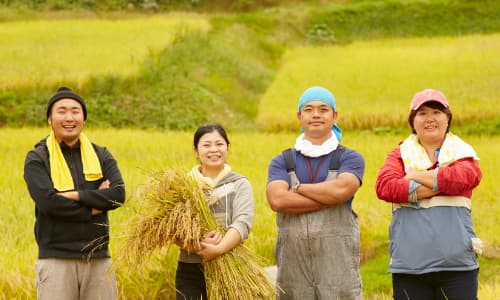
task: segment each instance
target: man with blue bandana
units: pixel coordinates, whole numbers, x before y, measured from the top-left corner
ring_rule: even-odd
[[[362,299],[362,287],[359,269],[359,225],[351,204],[355,193],[361,185],[365,166],[363,157],[359,153],[339,145],[342,135],[341,129],[336,124],[338,116],[334,95],[327,89],[317,85],[304,91],[299,100],[297,116],[303,132],[297,139],[294,148],[274,157],[269,166],[266,193],[270,207],[277,212],[278,234],[275,255],[278,268],[277,281],[278,290],[277,299],[311,300],[316,299]]]

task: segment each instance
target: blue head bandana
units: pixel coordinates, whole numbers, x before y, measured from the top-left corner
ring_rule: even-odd
[[[304,105],[311,101],[321,101],[327,104],[336,112],[336,107],[335,98],[333,94],[327,89],[319,86],[313,86],[304,91],[299,100],[298,107],[298,111],[299,113]],[[334,123],[332,130],[336,136],[339,142],[342,137],[342,132],[340,128]]]

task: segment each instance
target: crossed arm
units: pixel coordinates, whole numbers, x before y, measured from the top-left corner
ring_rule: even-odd
[[[58,192],[57,194],[73,201],[79,202],[80,200],[80,196],[78,191],[68,191],[64,192]],[[104,180],[100,185],[98,189],[100,190],[105,189],[110,187],[110,183],[109,180]],[[97,215],[102,213],[104,211],[94,208],[92,208],[91,213],[93,215]]]
[[[397,203],[407,203],[409,200],[409,181],[413,180],[421,184],[416,190],[418,199],[423,199],[431,197],[437,194],[450,195],[466,195],[470,196],[472,189],[479,184],[482,175],[477,161],[471,158],[466,158],[458,160],[450,164],[440,166],[438,171],[434,170],[410,171],[406,175],[399,148],[395,148],[387,157],[377,176],[376,185],[376,191],[379,198],[388,202]]]
[[[334,180],[330,180],[318,183],[301,184],[299,188],[295,191],[290,190],[287,182],[282,180],[277,180],[269,182],[266,189],[266,196],[272,210],[277,212],[294,213],[302,213],[314,211],[340,204],[345,202],[352,198],[360,186],[360,181],[353,173],[342,173]]]
[[[50,174],[39,155],[32,151],[28,155],[24,169],[24,176],[30,194],[40,212],[65,221],[74,222],[88,221],[93,215],[118,207],[117,202],[123,203],[125,199],[125,190],[122,178],[117,166],[116,162],[108,151],[103,167],[103,174],[106,179],[99,185],[98,189],[61,192],[56,191],[50,178]],[[112,202],[108,199],[114,199]]]

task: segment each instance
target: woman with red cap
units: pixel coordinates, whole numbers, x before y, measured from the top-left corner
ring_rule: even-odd
[[[479,267],[476,257],[481,251],[481,242],[474,233],[471,215],[471,199],[472,191],[480,182],[482,176],[478,163],[479,159],[471,146],[450,132],[452,116],[448,101],[442,92],[431,89],[426,89],[415,94],[411,102],[408,121],[412,129],[412,134],[388,155],[379,172],[376,183],[376,191],[379,198],[393,204],[393,218],[389,229],[390,237],[390,271],[392,275],[394,299],[477,299],[478,277]]]

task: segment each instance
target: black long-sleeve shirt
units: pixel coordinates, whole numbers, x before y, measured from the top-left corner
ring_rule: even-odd
[[[101,165],[103,177],[96,181],[86,181],[84,175],[79,141],[72,148],[61,142],[60,147],[71,173],[75,190],[79,193],[80,201],[74,201],[57,194],[50,175],[49,153],[44,138],[27,155],[24,167],[24,177],[30,194],[35,203],[35,236],[39,249],[39,258],[55,257],[60,258],[79,258],[83,259],[109,257],[108,245],[109,241],[109,224],[107,212],[120,206],[125,200],[125,189],[123,180],[116,161],[107,149],[93,144]],[[99,187],[104,180],[109,180],[110,184],[109,188],[99,190]],[[92,215],[92,208],[102,211],[102,214]]]

